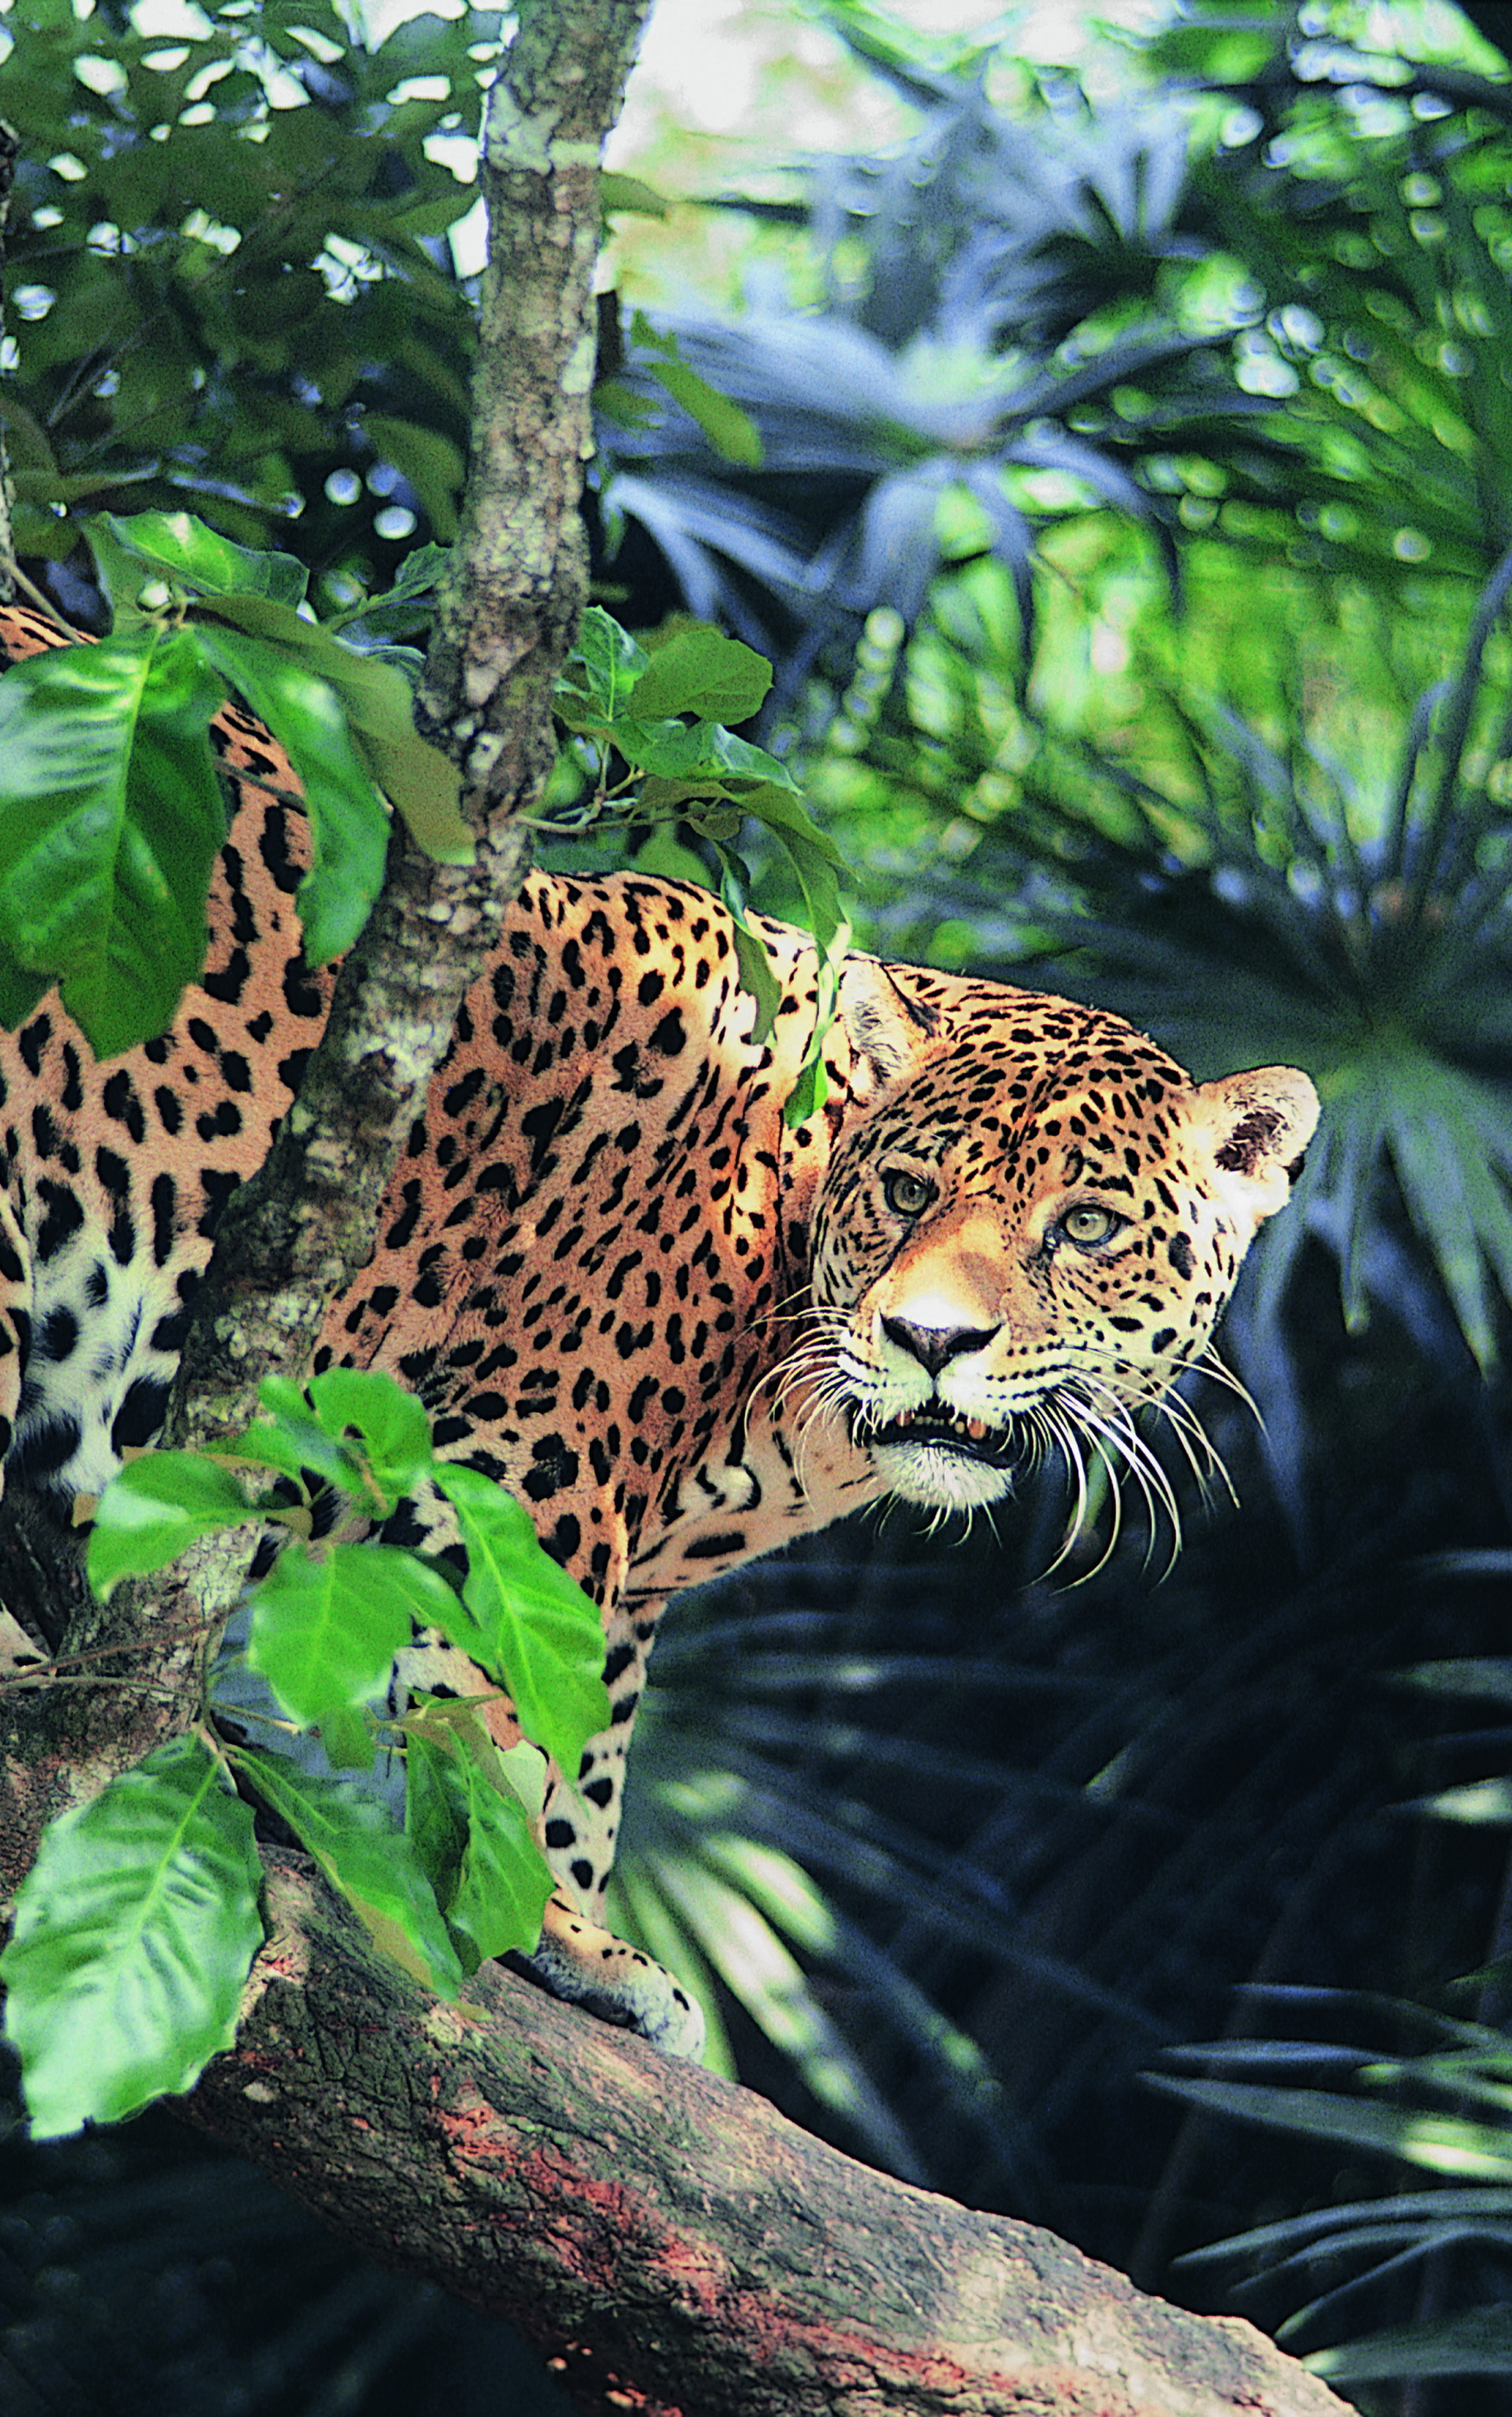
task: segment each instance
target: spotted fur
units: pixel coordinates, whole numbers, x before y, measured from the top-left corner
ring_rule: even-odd
[[[1281,1205],[1317,1112],[1306,1076],[1278,1068],[1202,1086],[1119,1018],[1061,1000],[851,955],[828,1051],[825,1111],[790,1132],[781,1115],[815,1018],[815,958],[803,933],[765,923],[782,996],[771,1041],[756,1043],[728,916],[703,889],[627,874],[591,881],[537,874],[526,881],[491,965],[472,991],[387,1191],[370,1262],[328,1315],[314,1364],[386,1368],[418,1391],[443,1451],[505,1482],[528,1507],[547,1549],[602,1604],[613,1723],[546,1803],[542,1839],[561,1885],[537,1968],[562,1993],[683,2048],[697,2028],[676,1984],[596,1926],[616,1838],[624,1760],[659,1612],[670,1594],[890,1492],[942,1512],[998,1500],[1040,1452],[1142,1454],[1132,1415],[1202,1354],[1257,1224]],[[0,1442],[12,1483],[97,1493],[126,1449],[152,1440],[224,1200],[261,1163],[323,1022],[331,980],[304,967],[292,900],[305,856],[295,781],[262,726],[230,707],[217,726],[228,768],[249,774],[212,894],[208,965],[164,1037],[100,1066],[54,1001],[0,1041]],[[383,1532],[398,1543],[432,1538],[436,1506],[406,1503]],[[54,641],[47,623],[9,611],[0,635],[13,656]],[[464,1688],[479,1682],[460,1657],[425,1647],[418,1675]]]

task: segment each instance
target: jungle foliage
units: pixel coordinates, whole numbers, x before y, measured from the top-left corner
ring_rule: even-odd
[[[567,865],[627,851],[782,913],[846,911],[868,945],[1096,997],[1144,1023],[1203,1074],[1288,1059],[1314,1073],[1328,1112],[1296,1213],[1273,1227],[1226,1332],[1266,1429],[1226,1394],[1200,1404],[1242,1509],[1176,1472],[1188,1534],[1173,1573],[1106,1500],[1052,1584],[1066,1506],[1052,1484],[944,1557],[891,1521],[711,1589],[660,1643],[619,1874],[623,1915],[706,1997],[718,2054],[847,2147],[941,2189],[1041,2219],[1169,2293],[1252,2309],[1378,2417],[1492,2411],[1509,2371],[1505,1869],[1504,1627],[1512,1498],[1504,1365],[1512,1285],[1512,87],[1490,10],[1198,1],[1126,59],[1126,100],[1094,112],[1073,81],[978,44],[925,43],[859,0],[820,0],[823,21],[909,112],[900,142],[712,205],[761,235],[752,296],[672,314],[605,306],[594,523],[603,600],[655,663],[695,616],[774,659],[742,728],[775,798],[801,788],[825,837],[807,859],[709,768],[638,822],[632,776],[684,776],[618,746],[597,694],[564,692],[563,757],[542,847]],[[332,10],[227,0],[167,41],[110,10],[21,0],[4,103],[25,145],[12,241],[14,375],[4,407],[29,569],[80,611],[90,601],[74,514],[192,511],[233,540],[297,556],[315,603],[362,648],[416,634],[415,609],[363,619],[415,542],[449,536],[465,436],[469,302],[442,239],[472,201],[446,163],[491,54],[487,21],[423,18],[366,47]],[[665,206],[622,183],[611,206]]]

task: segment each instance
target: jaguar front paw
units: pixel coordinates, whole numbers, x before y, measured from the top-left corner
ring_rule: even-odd
[[[650,1957],[590,1921],[557,1897],[548,1905],[540,1941],[533,1955],[509,1955],[505,1961],[550,1993],[612,2025],[635,2031],[666,2055],[697,2061],[705,2044],[703,2011],[674,1977]]]

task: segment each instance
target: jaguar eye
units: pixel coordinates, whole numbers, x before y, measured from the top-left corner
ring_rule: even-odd
[[[906,1170],[895,1169],[884,1175],[884,1193],[888,1207],[895,1214],[908,1218],[916,1218],[928,1208],[934,1196],[934,1186],[924,1178]]]
[[[1111,1239],[1127,1221],[1110,1209],[1095,1204],[1085,1203],[1067,1209],[1059,1222],[1060,1232],[1072,1242],[1083,1248],[1093,1248]]]

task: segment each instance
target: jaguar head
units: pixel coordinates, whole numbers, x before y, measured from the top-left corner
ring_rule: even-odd
[[[1202,1356],[1258,1226],[1284,1204],[1319,1110],[1307,1075],[1275,1067],[1197,1085],[1164,1052],[1118,1018],[1064,1001],[982,983],[960,984],[927,1031],[893,978],[872,969],[900,1003],[889,1021],[879,995],[850,1019],[869,1095],[841,1130],[817,1204],[811,1251],[811,1321],[801,1347],[815,1396],[869,1458],[884,1490],[943,1511],[989,1504],[1009,1493],[1023,1467],[1054,1450],[1083,1473],[1092,1455],[1154,1467],[1132,1420]]]

